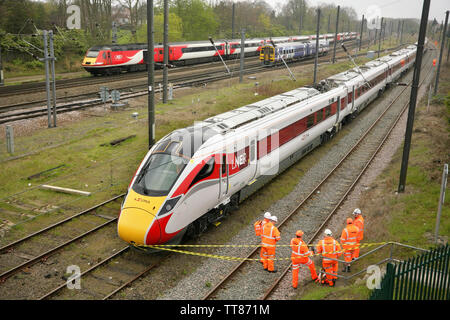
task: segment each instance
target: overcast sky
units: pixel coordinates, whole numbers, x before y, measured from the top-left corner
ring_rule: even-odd
[[[420,19],[422,10],[423,2],[422,0],[307,0],[308,4],[312,6],[322,3],[353,7],[357,13],[359,20],[364,13],[367,16],[369,8],[373,13],[373,6],[371,9],[370,7],[374,5],[378,6],[381,12],[381,15],[385,17],[398,18],[415,18]],[[429,16],[429,20],[435,18],[440,22],[445,19],[445,11],[450,9],[450,0],[431,0]],[[280,8],[283,4],[287,3],[287,0],[266,0],[266,2],[272,5],[276,9]]]

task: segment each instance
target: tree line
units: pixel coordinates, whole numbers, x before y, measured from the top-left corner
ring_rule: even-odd
[[[4,50],[19,50],[27,45],[23,41],[25,34],[35,34],[44,29],[53,29],[58,41],[63,41],[56,50],[63,50],[69,48],[74,52],[81,53],[94,44],[104,44],[112,42],[113,22],[117,23],[117,35],[118,43],[147,42],[147,0],[50,0],[38,2],[30,0],[0,0],[0,10],[2,19],[0,19],[0,44]],[[174,42],[178,41],[207,40],[209,36],[218,39],[240,38],[240,33],[243,28],[247,38],[258,37],[272,37],[315,33],[317,20],[317,3],[310,0],[286,0],[279,10],[274,10],[269,4],[269,0],[248,0],[236,2],[229,0],[169,0],[169,41]],[[340,7],[339,31],[360,31],[361,19],[352,7]],[[320,33],[335,33],[337,6],[332,4],[318,4],[321,10]],[[154,42],[163,42],[163,0],[154,0]],[[66,9],[73,4],[78,5],[81,12],[81,30],[67,30],[66,22],[69,17]],[[417,32],[418,22],[411,19],[404,26],[404,32]],[[398,19],[392,19],[385,24],[396,33]],[[32,39],[27,41],[37,41]]]

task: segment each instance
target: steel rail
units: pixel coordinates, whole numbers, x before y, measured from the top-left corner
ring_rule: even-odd
[[[204,83],[218,81],[227,79],[237,77],[237,73],[230,75],[224,75],[221,73],[212,76],[210,72],[206,74],[193,75],[178,79],[174,79],[175,83],[182,81],[176,86],[181,87],[191,86],[200,83]],[[0,124],[43,116],[47,115],[47,108],[44,107],[40,109],[5,115],[0,115]],[[62,113],[69,112],[86,108],[103,104],[102,100],[97,98],[93,100],[84,102],[75,102],[57,106],[58,113]],[[244,74],[250,74],[262,71],[269,71],[266,66],[262,66],[258,63],[253,65],[245,70]],[[312,64],[313,63],[310,58],[291,62],[295,66]],[[148,94],[147,90],[129,94],[122,97],[123,99],[140,96]],[[120,89],[129,89],[147,85],[136,85]],[[401,46],[394,47],[382,50],[382,51],[391,50],[395,50]],[[325,56],[320,56],[320,62],[327,61]],[[346,59],[346,55],[341,57],[337,57],[336,60]],[[276,69],[282,69],[284,66],[275,66]],[[365,53],[354,55],[359,56],[365,55]],[[206,75],[208,76],[205,78],[199,78]],[[157,87],[156,92],[161,91]],[[0,106],[0,114],[2,112]]]
[[[28,267],[42,260],[46,259],[68,245],[79,240],[88,235],[116,221],[117,221],[118,217],[110,219],[106,222],[87,231],[45,252],[6,271],[0,274],[0,282],[4,282],[6,279],[27,267]],[[33,238],[38,235],[39,235],[56,227],[64,224],[70,221],[75,218],[88,213],[117,199],[125,195],[123,194],[106,201],[100,204],[83,211],[75,215],[54,224],[50,226],[35,232],[28,236],[13,242],[1,248],[0,252],[11,250],[17,245]]]
[[[119,250],[119,251],[108,257],[104,259],[90,268],[79,274],[78,278],[81,278],[84,275],[94,270],[108,262],[114,258],[122,254],[130,249],[130,246],[127,245]],[[60,290],[67,286],[67,282],[65,282],[51,291],[44,295],[39,298],[38,300],[42,300],[46,299],[50,297]],[[73,281],[77,279],[77,278],[73,278],[75,279],[70,279]]]
[[[393,130],[404,114],[408,107],[409,101],[405,103],[400,112],[377,148],[358,175],[351,185],[347,190],[343,196],[336,205],[330,212],[328,216],[316,231],[306,245],[310,246],[317,237],[319,233],[328,222],[334,215],[338,209],[346,199],[348,195],[353,189],[372,162],[383,146]],[[266,300],[271,294],[275,289],[284,277],[291,267],[291,263],[281,274],[280,276],[267,291],[262,298],[262,300]],[[369,129],[364,136],[373,128],[384,115],[388,110],[393,103],[397,100],[410,85],[412,83],[412,79],[408,84],[387,108],[371,127]],[[423,83],[428,77],[432,72],[431,68],[422,80],[419,86],[420,88]],[[359,145],[360,141],[356,144]]]
[[[405,91],[408,87],[405,87],[398,95],[389,105],[383,113],[358,141],[352,148],[326,176],[300,203],[297,207],[293,210],[283,219],[279,225],[279,229],[306,203],[329,178],[344,162],[348,157],[354,151],[384,114],[397,99],[402,96]],[[215,294],[218,290],[236,271],[242,267],[247,260],[256,253],[259,247],[257,247],[250,253],[238,264],[217,284],[204,296],[202,300],[206,300],[210,298],[213,294]],[[324,222],[319,228],[314,235],[314,238],[319,231],[323,228]],[[290,266],[283,272],[283,276],[289,270]],[[330,220],[330,216],[325,219]]]
[[[129,72],[122,74],[104,77],[96,77],[94,76],[66,79],[57,80],[56,85],[57,89],[62,89],[71,88],[83,85],[91,85],[104,83],[106,79],[108,82],[115,81],[119,81],[135,79],[137,75],[145,73],[148,71],[139,71],[137,72]],[[5,97],[17,94],[32,93],[45,91],[45,82],[41,81],[42,82],[33,82],[17,85],[12,85],[0,87],[0,97]],[[210,62],[199,64],[181,66],[173,69],[172,73],[184,72],[191,68],[196,70],[201,69],[207,69],[214,65],[221,66],[220,61],[210,61]],[[259,54],[245,58],[245,60],[254,60],[256,56],[259,60]],[[352,45],[356,44],[356,40],[352,40],[346,42]],[[162,69],[158,70],[158,76],[162,76]],[[232,58],[226,61],[233,61],[236,59]]]

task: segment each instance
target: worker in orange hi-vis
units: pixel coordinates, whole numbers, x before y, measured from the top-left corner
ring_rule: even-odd
[[[265,224],[262,230],[262,245],[263,265],[264,269],[270,272],[278,272],[274,267],[274,263],[276,247],[276,242],[280,241],[280,233],[278,229],[275,225],[278,221],[277,216],[270,216],[270,222]]]
[[[348,218],[346,222],[347,222],[347,226],[343,229],[340,240],[342,247],[344,251],[344,259],[347,263],[344,266],[343,272],[350,272],[350,263],[353,259],[357,244],[357,239],[359,232],[359,228],[354,225],[352,218]]]
[[[353,259],[355,259],[359,257],[360,247],[360,243],[363,239],[364,229],[364,220],[362,216],[360,208],[356,208],[353,213],[354,217],[354,220],[353,224],[357,227],[358,227],[359,231],[357,239],[357,247],[354,252]]]
[[[269,222],[270,222],[271,213],[269,212],[265,212],[264,214],[264,218],[263,220],[259,220],[254,223],[255,235],[261,238],[262,234],[262,230],[265,224]],[[260,258],[260,262],[263,263],[263,251],[261,247]]]
[[[322,254],[322,267],[326,273],[326,278],[322,279],[322,284],[326,283],[330,286],[334,286],[335,282],[337,278],[338,264],[337,258],[342,255],[341,248],[339,242],[332,238],[332,234],[331,230],[327,229],[324,231],[326,237],[318,242],[316,251],[318,254]]]
[[[315,268],[314,262],[309,258],[314,253],[309,250],[308,246],[302,239],[303,234],[304,234],[302,230],[298,230],[296,233],[296,238],[292,238],[290,244],[292,251],[291,255],[292,265],[292,284],[293,288],[297,288],[298,284],[298,277],[300,265],[301,264],[308,266],[310,270],[311,276],[313,281],[318,278]]]

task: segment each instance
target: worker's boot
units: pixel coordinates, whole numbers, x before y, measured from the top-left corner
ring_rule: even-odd
[[[275,270],[267,270],[271,273],[277,273],[278,269],[276,268],[273,269]]]

